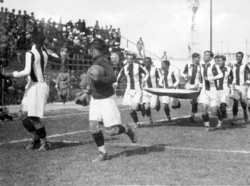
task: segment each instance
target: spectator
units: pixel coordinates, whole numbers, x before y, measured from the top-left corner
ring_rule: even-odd
[[[70,75],[66,66],[62,66],[61,71],[58,75],[57,78],[56,87],[58,90],[58,95],[59,99],[63,102],[64,105],[69,97],[69,87],[70,79]]]
[[[87,89],[88,83],[87,69],[85,68],[84,67],[83,72],[80,76],[80,88],[83,89]]]
[[[164,53],[161,59],[161,61],[167,60],[167,52],[165,50]]]
[[[145,45],[144,47],[144,42],[143,42],[141,37],[140,37],[138,42],[137,43],[137,48],[139,55],[139,57],[143,58],[143,56],[141,52],[142,52],[143,49],[144,51]]]

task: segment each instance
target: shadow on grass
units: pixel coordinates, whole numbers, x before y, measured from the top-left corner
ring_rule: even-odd
[[[88,141],[53,141],[55,142],[51,141],[50,144],[51,142],[51,150],[64,148],[77,147],[75,146],[87,145],[95,143],[94,140],[90,140]],[[106,141],[113,141],[119,139],[117,138],[114,137],[110,138],[104,140]]]
[[[130,149],[122,151],[122,152],[116,154],[110,155],[110,159],[116,158],[121,156],[125,156],[142,155],[146,155],[153,152],[164,152],[165,150],[165,146],[168,146],[165,144],[154,144],[156,145],[142,146],[136,146],[136,144],[133,148],[132,146],[130,147],[119,147],[119,146],[115,148],[130,148]]]

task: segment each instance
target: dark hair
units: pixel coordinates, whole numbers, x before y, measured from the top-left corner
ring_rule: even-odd
[[[152,61],[150,57],[146,57],[145,60],[145,61],[148,60],[151,62]]]
[[[226,56],[222,55],[220,55],[219,57],[218,55],[218,60],[220,58],[224,61],[226,61]]]
[[[133,56],[134,59],[136,59],[136,57],[135,53],[129,52],[126,54],[128,58],[128,56]]]
[[[170,66],[170,61],[166,60],[163,60],[162,63],[163,63],[167,66]]]
[[[216,59],[222,57],[219,55],[217,55],[213,58]]]
[[[244,56],[243,52],[240,51],[235,54],[237,55],[239,54],[242,55],[243,58]]]
[[[214,55],[212,51],[205,51],[204,54],[207,52],[211,55],[209,56],[213,58],[214,56]]]
[[[92,43],[92,47],[98,50],[103,51],[105,48],[105,43],[102,39],[98,38],[95,38]]]
[[[200,56],[201,55],[197,53],[193,53],[192,56],[192,58],[195,58]]]

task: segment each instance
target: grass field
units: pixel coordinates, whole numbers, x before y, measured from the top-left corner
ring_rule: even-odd
[[[98,156],[98,152],[89,130],[88,123],[88,112],[80,112],[73,109],[60,111],[51,111],[43,121],[47,129],[47,135],[52,144],[52,150],[46,152],[32,151],[28,151],[24,149],[31,137],[18,120],[11,122],[0,123],[0,186],[11,185],[25,186],[34,185],[57,185],[61,186],[66,185],[250,185],[250,128],[248,124],[244,126],[240,124],[231,128],[229,120],[225,121],[223,129],[206,132],[199,114],[196,119],[196,123],[190,123],[186,116],[188,116],[191,108],[189,102],[183,102],[181,109],[171,111],[172,118],[177,118],[171,122],[159,121],[166,118],[162,110],[156,112],[152,112],[153,117],[156,122],[152,125],[143,127],[135,130],[138,137],[138,143],[133,145],[126,135],[122,135],[114,137],[105,136],[107,148],[111,159],[107,161],[98,163],[92,163],[91,160]],[[124,125],[132,122],[127,107],[121,107],[122,119]],[[212,117],[210,118],[212,126],[216,126],[217,122],[216,118]],[[241,110],[239,113],[239,119],[243,119]],[[233,115],[228,111],[229,118]]]

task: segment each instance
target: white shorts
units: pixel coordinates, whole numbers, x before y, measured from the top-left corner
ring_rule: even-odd
[[[132,106],[135,102],[136,103],[140,104],[142,101],[142,90],[136,90],[126,89],[124,96],[124,97],[122,105]]]
[[[164,104],[170,104],[171,102],[171,97],[167,96],[161,96],[161,102]]]
[[[229,100],[230,92],[230,88],[229,87],[224,90],[220,90],[218,91],[218,95],[220,99],[220,102],[223,103],[227,103],[225,104],[229,105]]]
[[[188,83],[186,85],[186,90],[194,90],[198,91],[199,87],[199,84],[194,84],[192,85]],[[197,103],[197,101],[198,97],[196,98],[190,99],[190,103],[192,104]]]
[[[247,89],[247,99],[250,99],[250,85]]]
[[[211,107],[219,106],[220,104],[220,99],[218,95],[218,90],[207,91],[202,89],[201,93],[200,94],[199,103],[209,105]]]
[[[110,127],[116,125],[121,124],[121,117],[120,112],[117,105],[116,101],[116,97],[114,94],[113,96],[103,99],[93,99],[93,97],[91,97],[89,112],[89,121],[99,121],[99,122],[103,121],[105,127]]]
[[[45,106],[46,105],[49,93],[49,87],[46,82],[31,82],[28,86],[26,90],[27,91],[27,95],[24,95],[22,102],[22,110],[28,112],[28,116],[38,117],[42,117],[44,116]]]
[[[247,99],[248,97],[248,93],[247,89],[248,91],[248,86],[244,85],[235,85],[235,88],[239,91],[240,91],[242,97],[241,101],[242,99],[242,101]]]

